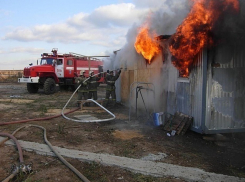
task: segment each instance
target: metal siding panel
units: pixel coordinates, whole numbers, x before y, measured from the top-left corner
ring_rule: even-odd
[[[203,93],[202,88],[203,90],[203,52],[202,52],[195,58],[195,63],[192,68],[190,74],[189,78],[189,82],[183,81],[182,79],[178,79],[176,75],[177,75],[178,70],[174,67],[170,67],[169,71],[168,84],[169,82],[167,93],[168,91],[167,98],[167,112],[171,114],[173,114],[177,111],[178,111],[191,116],[194,118],[192,128],[196,130],[197,132],[202,126],[202,121],[203,107],[202,103]]]
[[[175,115],[173,114],[177,111],[176,96],[176,92],[168,92],[167,99],[167,113],[169,113],[173,115]]]
[[[190,107],[190,84],[188,83],[183,82],[179,82],[177,85],[177,105],[178,111],[183,113],[187,115],[190,115],[191,114]]]
[[[169,113],[173,115],[177,110],[177,106],[176,102],[177,102],[176,96],[177,82],[178,71],[171,63],[171,58],[170,58],[166,61],[165,65],[166,64],[168,69],[166,70],[167,74],[164,76],[168,75],[166,80],[168,83],[166,88],[164,88],[164,91],[167,92],[167,113]]]
[[[211,94],[209,100],[209,108],[207,116],[206,125],[208,133],[217,133],[226,132],[245,131],[245,101],[244,97],[245,89],[245,81],[244,62],[245,58],[244,51],[240,48],[236,47],[236,48],[231,47],[225,46],[216,48],[214,55],[215,59],[213,62],[219,63],[219,67],[215,67],[211,68],[212,80],[208,84],[210,91],[207,91]]]
[[[169,72],[169,78],[168,83],[169,81],[167,100],[167,109],[168,113],[173,114],[177,111],[181,112],[188,115],[193,116],[194,120],[193,121],[192,129],[199,132],[202,132],[202,120],[203,112],[205,112],[205,110],[203,110],[203,78],[203,52],[199,52],[201,53],[196,57],[195,62],[191,70],[189,78],[189,81],[183,81],[183,79],[177,79],[176,75],[177,75],[176,71],[179,71],[175,68],[175,72],[170,69]]]
[[[190,77],[190,81],[191,105],[191,114],[189,115],[193,116],[193,123],[192,128],[195,128],[195,130],[200,130],[201,133],[202,127],[202,116],[203,112],[206,112],[203,109],[203,66],[204,62],[203,57],[203,51],[199,53],[195,61],[195,63],[191,71]]]

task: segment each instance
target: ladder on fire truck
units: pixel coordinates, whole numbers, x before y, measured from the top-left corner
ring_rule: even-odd
[[[71,52],[69,52],[69,54],[75,57],[80,58],[84,58],[88,60],[95,61],[102,61],[96,58],[98,57],[111,57],[109,56],[87,56],[75,53]]]

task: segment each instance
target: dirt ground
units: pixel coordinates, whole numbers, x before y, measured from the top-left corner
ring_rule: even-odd
[[[131,119],[129,122],[129,109],[125,106],[119,103],[115,108],[109,106],[108,110],[115,114],[116,119],[111,121],[92,123],[81,123],[68,120],[61,116],[51,119],[44,119],[46,118],[60,114],[62,109],[70,98],[73,92],[68,90],[60,90],[52,95],[45,95],[41,89],[36,95],[27,93],[26,85],[14,82],[4,83],[0,82],[0,123],[15,121],[27,121],[29,122],[0,125],[0,133],[7,133],[11,134],[20,127],[31,124],[42,126],[47,129],[47,138],[52,145],[65,148],[97,153],[102,153],[139,159],[154,154],[166,154],[165,158],[157,159],[162,162],[183,166],[200,168],[206,171],[245,178],[245,133],[234,133],[214,135],[202,135],[188,130],[183,136],[177,135],[169,137],[162,127],[155,127],[149,121],[145,122],[141,119]],[[80,181],[80,179],[56,157],[39,155],[34,152],[30,152],[23,150],[23,156],[25,164],[32,164],[32,172],[29,174],[20,174],[10,181],[40,181],[44,182],[59,181]],[[170,177],[155,177],[138,174],[113,166],[104,166],[95,162],[87,163],[74,159],[66,158],[66,160],[91,181],[96,182],[170,182],[182,182],[186,180]],[[3,180],[9,176],[11,172],[11,166],[18,165],[19,160],[19,156],[15,147],[12,146],[0,145],[0,180]],[[17,140],[36,142],[44,144],[43,131],[39,128],[29,127],[20,130],[14,135]],[[109,114],[97,109],[80,109],[67,115],[69,118],[78,118],[84,115],[88,115],[101,119],[110,118]],[[76,94],[67,105],[66,111],[71,110],[76,108]],[[99,98],[104,98],[105,94],[105,87],[101,85],[98,92]],[[38,121],[29,121],[27,120],[27,119],[45,118]]]

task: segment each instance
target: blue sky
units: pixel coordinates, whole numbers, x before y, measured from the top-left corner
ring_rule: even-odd
[[[121,48],[126,44],[128,31],[134,26],[140,26],[143,20],[153,12],[166,12],[170,15],[173,14],[169,7],[178,7],[181,9],[185,0],[110,0],[96,1],[74,0],[44,0],[40,1],[34,0],[0,0],[0,56],[1,70],[21,70],[30,63],[36,64],[36,61],[43,52],[51,52],[52,48],[58,48],[58,53],[67,53],[72,52],[84,55],[91,56],[107,55]],[[172,34],[179,22],[171,30]],[[183,19],[182,13],[180,18]]]

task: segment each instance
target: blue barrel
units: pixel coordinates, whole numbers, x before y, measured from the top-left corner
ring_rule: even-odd
[[[162,113],[153,113],[154,126],[158,126],[162,125],[162,118],[161,117]]]

